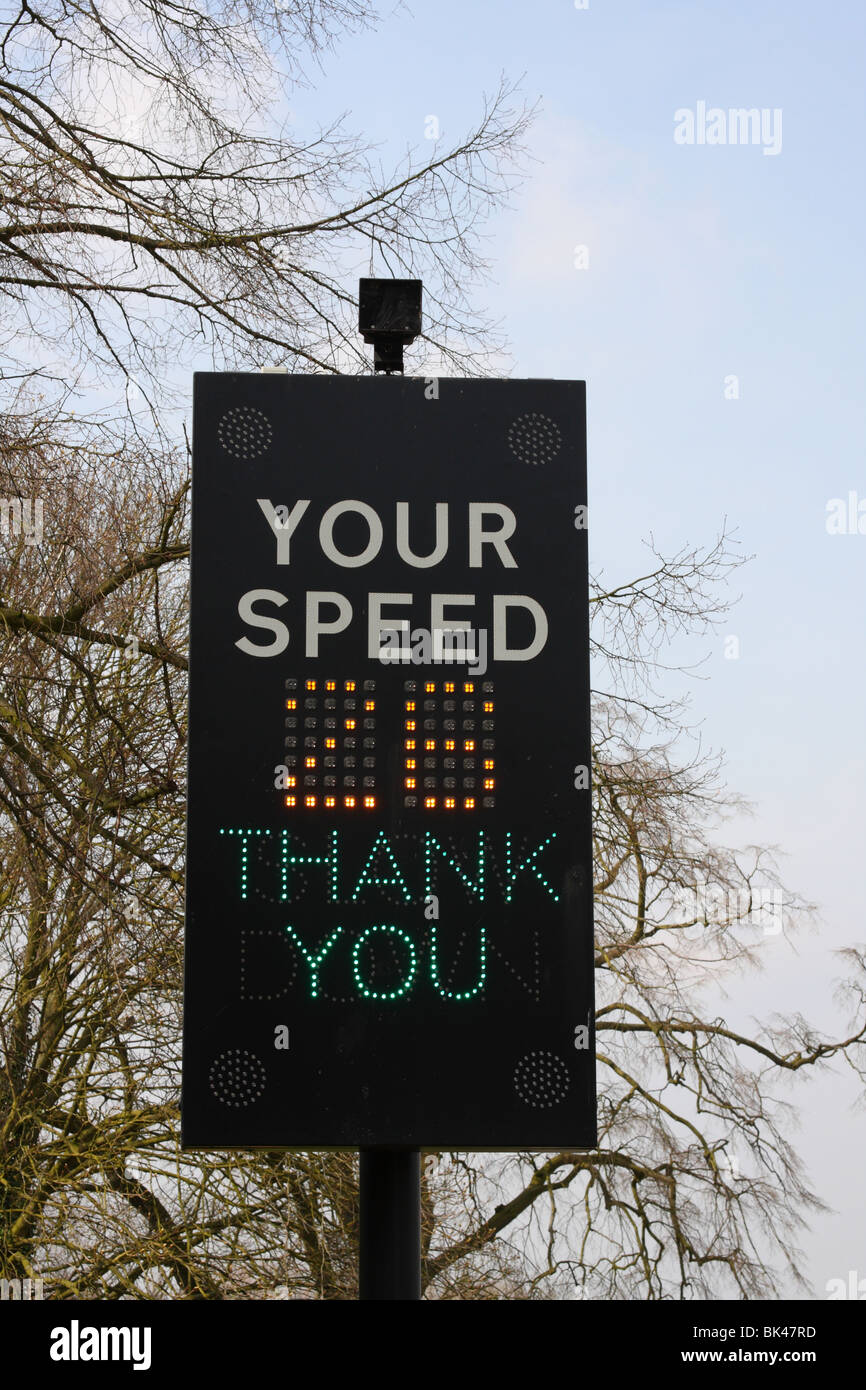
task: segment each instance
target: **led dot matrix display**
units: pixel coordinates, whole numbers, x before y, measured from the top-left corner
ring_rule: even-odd
[[[409,810],[484,811],[496,806],[496,753],[495,688],[493,680],[456,677],[405,681],[403,704],[403,806]]]
[[[460,812],[482,814],[496,808],[498,791],[495,681],[462,673],[430,679],[292,676],[285,678],[285,759],[288,779],[283,802],[288,810],[328,812],[388,810],[392,803],[409,812]],[[398,787],[387,774],[388,753],[397,751],[401,773]]]
[[[289,810],[322,811],[351,810],[375,811],[380,803],[377,757],[377,715],[376,678],[285,677],[284,758],[287,771],[284,805]]]

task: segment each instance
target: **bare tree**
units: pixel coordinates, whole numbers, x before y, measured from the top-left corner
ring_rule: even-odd
[[[426,335],[434,360],[465,366],[491,344],[489,325],[472,309],[467,293],[483,264],[477,227],[486,212],[506,195],[528,115],[504,80],[483,107],[478,127],[449,147],[430,146],[422,159],[409,150],[396,169],[381,168],[364,142],[345,130],[343,120],[299,138],[289,127],[259,135],[287,95],[303,82],[299,55],[317,62],[342,27],[373,22],[368,0],[249,0],[237,7],[213,0],[194,6],[139,0],[108,6],[71,0],[29,0],[13,10],[0,32],[0,158],[4,212],[0,222],[0,286],[15,314],[4,313],[7,357],[26,372],[36,351],[42,370],[63,344],[62,371],[77,356],[92,383],[95,366],[130,375],[157,399],[165,390],[166,363],[206,358],[233,369],[275,360],[307,372],[364,369],[356,332],[353,272],[373,261],[385,274],[424,273]]]

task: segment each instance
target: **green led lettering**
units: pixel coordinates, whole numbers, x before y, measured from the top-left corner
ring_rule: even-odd
[[[335,828],[330,831],[330,852],[322,855],[311,855],[289,854],[289,832],[284,829],[281,833],[281,859],[280,863],[281,881],[281,900],[286,902],[291,900],[289,877],[290,867],[302,865],[327,865],[328,898],[332,902],[337,902],[339,885],[338,854],[338,833]]]
[[[466,888],[483,902],[485,895],[485,847],[483,830],[478,830],[478,840],[476,877],[474,881],[468,876],[463,865],[446,849],[431,831],[426,831],[424,839],[424,892],[428,898],[433,892],[433,854],[435,849],[444,860],[447,865],[454,869]]]
[[[239,837],[241,843],[240,856],[240,898],[245,901],[248,897],[249,849],[248,842],[252,836],[268,836],[272,833],[267,829],[244,829],[220,828],[219,834]]]
[[[459,1001],[464,1001],[472,998],[482,990],[486,981],[487,963],[487,950],[486,929],[482,923],[479,933],[479,969],[477,981],[471,988],[459,991],[446,988],[440,979],[438,927],[434,925],[431,930],[431,946],[430,971],[433,985],[442,997]]]
[[[412,986],[417,970],[417,954],[414,943],[409,935],[394,925],[381,924],[368,927],[359,937],[352,950],[352,967],[356,986],[360,994],[365,998],[377,1000],[393,1000],[406,994]],[[397,937],[409,950],[409,967],[402,984],[396,989],[389,991],[375,991],[366,984],[361,975],[360,966],[360,956],[361,948],[365,941],[375,933],[388,933]]]
[[[543,885],[554,901],[559,902],[559,895],[541,872],[536,862],[537,858],[541,853],[556,837],[556,832],[553,832],[547,837],[533,850],[526,855],[516,866],[512,869],[511,832],[506,832],[505,864],[506,874],[505,901],[510,903],[512,899],[512,890],[514,882],[518,875],[525,870],[529,870]]]
[[[338,926],[330,933],[315,955],[310,952],[301,940],[298,934],[291,925],[287,925],[286,930],[289,936],[298,949],[310,968],[310,993],[312,998],[317,997],[319,984],[318,972],[323,960],[342,932],[342,927]]]
[[[352,901],[357,901],[362,889],[367,886],[382,885],[389,887],[396,887],[401,891],[406,902],[411,902],[412,898],[391,846],[384,831],[380,830],[352,894]],[[390,862],[391,874],[386,877],[373,876],[370,872],[375,860],[381,854],[385,854]]]

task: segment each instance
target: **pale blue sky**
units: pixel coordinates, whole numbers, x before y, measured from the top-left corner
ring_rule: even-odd
[[[478,296],[509,333],[513,375],[586,378],[588,387],[592,564],[621,579],[640,571],[649,532],[666,548],[710,540],[726,516],[753,560],[732,582],[744,597],[719,636],[694,697],[708,743],[726,750],[730,784],[756,802],[757,816],[728,829],[727,838],[777,844],[787,851],[786,880],[823,909],[823,927],[792,952],[778,937],[766,940],[764,973],[749,978],[725,1006],[731,1020],[797,1008],[833,1032],[842,1025],[830,988],[839,971],[832,949],[866,937],[861,902],[866,768],[865,535],[828,536],[825,503],[852,490],[866,499],[864,456],[864,73],[866,7],[852,1],[827,6],[795,0],[663,3],[593,0],[584,12],[567,0],[526,5],[418,0],[383,16],[379,30],[343,41],[313,91],[295,93],[291,103],[301,129],[347,109],[350,125],[381,145],[385,164],[411,144],[425,151],[424,118],[437,115],[445,142],[469,129],[502,69],[542,105],[529,139],[536,162],[511,208],[488,225],[494,280]],[[789,1091],[803,1102],[802,1146],[816,1190],[837,1208],[806,1240],[807,1270],[818,1298],[831,1278],[866,1272],[866,1212],[862,1174],[866,1119],[851,1110],[857,1087],[842,1077]],[[674,111],[707,106],[782,108],[782,149],[774,158],[757,146],[679,146],[673,141]],[[723,635],[740,637],[740,660],[723,659]],[[724,400],[724,377],[739,377],[740,400]],[[577,244],[589,247],[589,269],[573,268]]]

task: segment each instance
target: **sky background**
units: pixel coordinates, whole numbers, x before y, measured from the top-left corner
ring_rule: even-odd
[[[379,145],[385,165],[412,146],[426,156],[425,121],[436,115],[445,145],[470,129],[503,70],[539,108],[528,142],[533,159],[524,185],[486,227],[493,279],[475,295],[508,333],[512,375],[587,380],[592,565],[618,581],[644,572],[649,534],[664,551],[710,543],[726,519],[751,561],[730,582],[742,598],[714,639],[694,644],[690,659],[709,654],[693,698],[706,743],[725,752],[728,783],[754,803],[754,815],[728,824],[725,841],[779,845],[786,883],[820,908],[821,928],[790,945],[779,937],[764,938],[762,971],[739,980],[723,1007],[731,1024],[796,1009],[835,1035],[845,1024],[832,987],[844,970],[834,950],[865,938],[862,903],[866,783],[866,534],[828,535],[827,502],[853,491],[866,502],[864,455],[864,65],[866,5],[749,1],[672,4],[593,0],[581,11],[569,0],[541,0],[534,5],[419,0],[383,13],[378,29],[343,40],[312,89],[292,94],[293,119],[301,129],[349,112],[349,125]],[[797,1140],[817,1192],[834,1207],[802,1240],[814,1297],[823,1297],[830,1278],[866,1277],[866,1113],[855,1111],[857,1080],[840,1070],[789,1089],[803,1109]],[[674,112],[701,102],[720,107],[781,108],[781,152],[765,156],[760,145],[681,146],[674,141]],[[740,399],[725,399],[725,377],[737,375]],[[739,659],[725,659],[725,637],[739,638]],[[588,269],[574,268],[577,245],[588,247]]]

